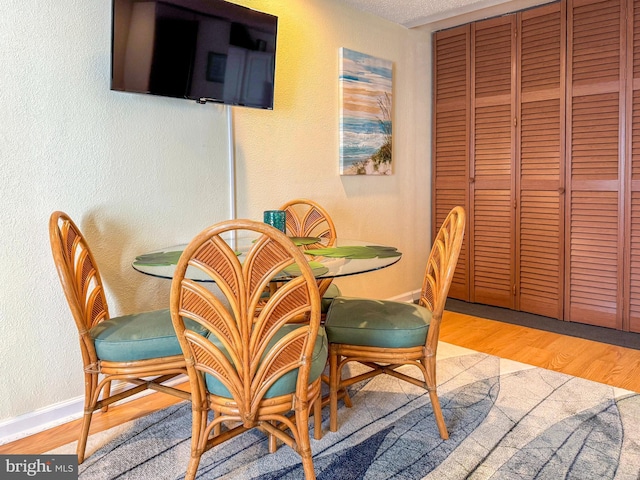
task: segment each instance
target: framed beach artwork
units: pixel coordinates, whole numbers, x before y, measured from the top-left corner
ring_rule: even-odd
[[[392,62],[347,49],[340,48],[340,73],[339,77],[340,95],[340,175],[392,175]]]

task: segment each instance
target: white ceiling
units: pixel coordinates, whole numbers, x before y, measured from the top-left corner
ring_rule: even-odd
[[[472,12],[486,9],[507,3],[512,4],[508,10],[513,11],[528,7],[532,3],[544,3],[549,0],[528,1],[524,0],[341,0],[346,4],[358,10],[372,14],[409,28],[419,27]]]

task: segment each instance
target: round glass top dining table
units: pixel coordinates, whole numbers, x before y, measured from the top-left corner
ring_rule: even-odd
[[[401,259],[402,254],[394,248],[370,242],[346,239],[338,239],[333,247],[372,247],[371,252],[381,251],[386,253],[368,258],[361,258],[367,255],[359,255],[348,257],[322,256],[309,255],[309,260],[314,266],[313,270],[317,279],[342,277],[369,272],[389,267]],[[187,245],[183,244],[168,247],[138,256],[132,265],[135,270],[145,274],[161,278],[172,279],[180,255]],[[194,281],[211,282],[211,278],[198,269],[189,266],[186,276]],[[239,239],[235,248],[241,262],[242,256],[250,247],[251,241]],[[283,272],[276,280],[281,281],[288,281],[296,275],[290,276]]]

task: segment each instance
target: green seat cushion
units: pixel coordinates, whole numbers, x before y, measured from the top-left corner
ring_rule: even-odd
[[[142,360],[179,355],[183,354],[172,323],[169,309],[163,309],[111,318],[96,325],[90,331],[90,336],[93,338],[97,355],[100,360],[122,362]],[[185,324],[187,328],[195,330],[203,335],[207,335],[207,330],[199,324],[187,318]]]
[[[333,343],[366,346],[396,348],[413,347],[425,344],[431,318],[431,312],[422,306],[412,303],[345,297],[336,297],[333,302],[327,314],[325,326],[329,342]]]
[[[320,326],[314,348],[309,380],[311,382],[315,381],[323,372],[326,366],[328,355],[328,343],[326,334],[323,328]],[[298,373],[296,369],[285,374],[272,385],[265,394],[265,398],[270,398],[295,392]],[[205,381],[208,391],[215,395],[231,398],[231,394],[225,386],[218,380],[210,374],[205,374]],[[267,347],[267,351],[280,339],[293,330],[300,328],[301,324],[286,324],[278,331]],[[209,339],[219,348],[229,357],[224,347],[214,335],[210,335]]]
[[[341,295],[341,291],[336,284],[332,283],[325,292],[321,300],[321,313],[327,313],[332,303],[335,298]]]

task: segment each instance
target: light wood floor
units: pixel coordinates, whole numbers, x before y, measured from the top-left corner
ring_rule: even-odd
[[[445,312],[440,337],[442,341],[505,358],[627,389],[640,392],[640,351],[557,334],[451,312]],[[156,393],[111,409],[106,413],[98,413],[93,416],[91,433],[101,431],[165,407],[177,401],[174,397]],[[78,420],[20,440],[0,446],[0,454],[40,454],[76,440],[80,427]]]

